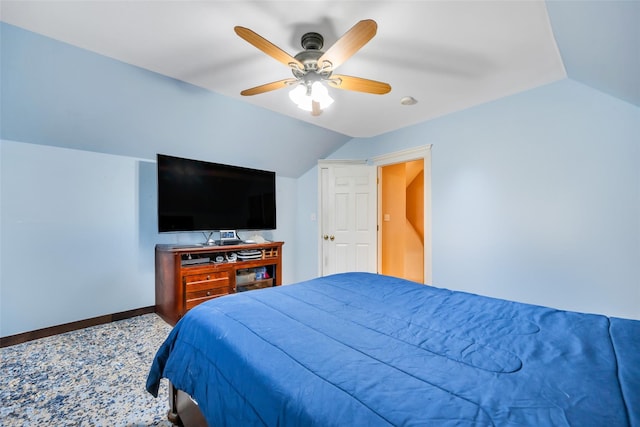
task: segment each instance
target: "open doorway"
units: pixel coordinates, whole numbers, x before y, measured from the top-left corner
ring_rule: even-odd
[[[370,159],[370,163],[376,166],[378,171],[378,231],[377,236],[378,272],[426,284],[432,284],[431,190],[431,144],[380,156]]]
[[[380,167],[379,175],[381,191],[380,208],[382,215],[382,220],[379,224],[381,241],[379,246],[381,250],[380,273],[423,283],[424,276],[424,159],[418,159],[410,161]]]

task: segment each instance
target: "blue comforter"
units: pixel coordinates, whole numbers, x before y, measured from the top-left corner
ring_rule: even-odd
[[[436,426],[447,425],[514,426],[617,426],[640,425],[640,322],[545,308],[420,285],[400,279],[365,273],[346,273],[291,285],[230,295],[196,306],[178,323],[156,355],[147,382],[147,390],[156,396],[162,376],[169,379],[174,386],[194,396],[210,426]]]

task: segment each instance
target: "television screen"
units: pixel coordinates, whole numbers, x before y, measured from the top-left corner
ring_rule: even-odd
[[[254,169],[181,158],[158,154],[157,159],[158,183],[158,222],[159,232],[199,231],[209,231],[229,229],[242,230],[264,230],[276,228],[276,195],[275,172]]]

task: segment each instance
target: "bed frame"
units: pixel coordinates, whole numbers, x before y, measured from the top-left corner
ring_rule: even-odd
[[[172,383],[169,380],[169,406],[170,408],[167,414],[168,421],[177,426],[188,427],[209,427],[197,403],[185,392],[174,387]]]

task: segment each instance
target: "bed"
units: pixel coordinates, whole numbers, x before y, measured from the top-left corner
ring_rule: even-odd
[[[147,390],[156,397],[161,379],[166,377],[172,386],[194,399],[209,426],[424,426],[428,425],[497,426],[523,425],[544,426],[640,426],[640,321],[557,310],[427,286],[392,277],[365,273],[345,273],[285,286],[230,295],[198,305],[179,321],[157,353],[147,380]]]

